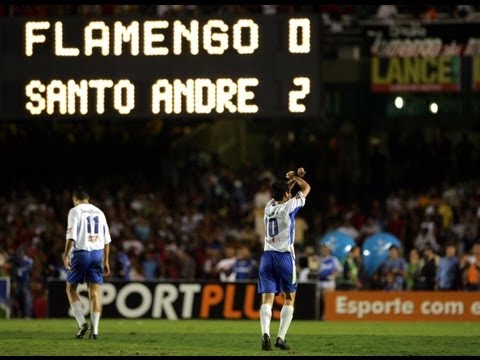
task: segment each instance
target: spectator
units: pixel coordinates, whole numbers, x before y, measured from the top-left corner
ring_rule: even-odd
[[[31,284],[33,264],[33,259],[25,252],[27,251],[21,245],[9,259],[10,266],[11,290],[13,305],[13,316],[22,317],[28,319],[32,318],[33,314],[33,297],[31,288]]]
[[[464,257],[463,261],[461,263],[461,268],[463,281],[465,290],[470,291],[480,291],[480,243],[476,242],[473,246],[470,255]]]
[[[183,247],[178,250],[177,255],[178,262],[180,265],[180,270],[179,279],[192,280],[196,279],[196,274],[197,268],[195,260],[191,253]]]
[[[401,241],[405,241],[406,229],[406,223],[404,215],[401,210],[397,209],[391,209],[388,213],[386,224],[386,231],[396,237]]]
[[[462,256],[462,255],[470,253],[475,242],[476,242],[477,238],[476,234],[474,233],[473,226],[467,225],[466,225],[462,234],[459,239],[458,244],[459,242],[459,255]]]
[[[440,230],[445,231],[447,231],[451,229],[453,222],[453,218],[454,214],[452,208],[448,202],[443,196],[439,201],[439,203],[436,211],[439,216],[440,220]]]
[[[435,290],[435,285],[437,270],[440,258],[436,253],[431,243],[430,242],[426,242],[423,247],[423,250],[421,262],[420,276],[418,284],[418,290],[425,290],[429,291],[431,290]]]
[[[418,283],[420,279],[421,263],[420,261],[421,259],[419,250],[416,248],[412,248],[409,253],[409,258],[407,266],[407,275],[405,281],[405,289],[410,291],[411,290],[417,290],[420,288]]]
[[[325,291],[334,291],[336,287],[337,278],[342,274],[343,269],[342,265],[337,257],[331,254],[331,250],[330,245],[322,244],[321,249],[320,263],[319,270],[319,280],[320,288]]]
[[[360,240],[357,239],[357,244],[360,244],[359,245],[367,238],[378,233],[382,230],[381,226],[371,214],[369,214],[366,219],[366,220],[359,233],[359,238]]]
[[[382,289],[392,291],[401,291],[405,289],[405,280],[407,276],[407,262],[404,258],[400,256],[400,251],[398,247],[392,244],[389,249],[389,256],[385,262],[381,265],[380,270],[380,284]]]
[[[4,251],[0,246],[0,277],[3,277],[8,275],[8,266],[9,268],[8,261],[8,255],[6,251]]]
[[[130,277],[132,265],[130,260],[131,256],[135,256],[133,250],[128,251],[121,249],[123,250],[117,253],[115,264],[114,267],[116,272],[115,273],[115,277],[122,279],[120,280],[130,281]]]
[[[147,247],[145,252],[142,257],[141,261],[141,265],[143,273],[145,277],[145,280],[150,281],[154,280],[158,278],[159,270],[159,266],[157,257],[155,251],[154,246],[150,244]]]
[[[353,202],[350,207],[350,209],[346,212],[345,216],[349,218],[351,223],[359,232],[361,228],[362,228],[365,223],[366,219],[366,215],[365,214],[358,204],[359,203]]]
[[[295,244],[298,248],[299,250],[303,250],[304,246],[305,246],[306,234],[309,228],[309,227],[308,223],[304,217],[299,214],[297,214],[295,225]]]
[[[320,267],[320,257],[316,254],[314,246],[306,246],[304,250],[303,256],[299,256],[300,258],[300,263],[304,264],[299,269],[299,282],[304,282],[309,280],[313,280],[318,281],[318,274]],[[305,261],[301,262],[303,258]]]
[[[350,236],[354,241],[358,242],[360,236],[360,232],[354,227],[351,221],[351,217],[345,215],[343,224],[342,224],[335,230]]]
[[[222,282],[233,281],[235,280],[235,274],[233,271],[233,266],[236,260],[236,250],[233,245],[227,244],[223,250],[223,257],[216,265],[216,270],[219,274],[219,278]]]
[[[272,197],[270,188],[271,186],[271,179],[268,177],[264,177],[261,181],[260,189],[254,194],[253,199],[253,214],[255,226],[255,230],[257,234],[259,242],[263,244],[264,238],[265,229],[264,220],[264,209],[266,205],[271,198]]]
[[[361,289],[362,286],[361,281],[361,267],[362,261],[360,249],[360,246],[353,246],[350,250],[345,258],[342,263],[343,269],[342,275],[338,276],[336,289],[349,290]]]
[[[232,267],[232,272],[234,276],[235,281],[242,280],[249,280],[254,279],[258,277],[257,271],[258,267],[257,261],[253,258],[250,251],[248,247],[242,244],[237,251],[236,259]]]
[[[439,262],[436,274],[436,289],[449,291],[452,290],[458,290],[462,288],[461,283],[461,274],[460,263],[459,259],[456,254],[456,248],[454,243],[448,243],[445,247],[445,256],[442,257]]]
[[[422,252],[426,244],[429,243],[432,248],[437,249],[439,248],[436,238],[434,234],[434,224],[430,223],[423,222],[420,227],[420,230],[417,235],[414,242],[414,245],[418,250]]]
[[[142,281],[146,280],[146,278],[144,272],[143,264],[141,263],[139,258],[135,257],[133,257],[129,260],[131,260],[131,265],[129,279],[132,281]]]
[[[336,256],[331,255],[331,249],[329,245],[323,244],[320,250],[321,254],[318,275],[318,283],[321,290],[320,303],[320,310],[322,314],[324,314],[325,298],[324,293],[327,292],[335,291],[336,287],[337,279],[341,274],[343,270],[342,265],[339,260]]]

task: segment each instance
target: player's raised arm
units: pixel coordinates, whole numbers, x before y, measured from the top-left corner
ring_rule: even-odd
[[[286,176],[288,179],[289,189],[291,189],[295,183],[299,185],[301,191],[305,197],[308,195],[311,189],[310,185],[303,178],[306,172],[303,168],[299,168],[296,173],[292,171],[287,172]],[[292,180],[293,182],[292,186],[291,184]]]
[[[295,173],[293,171],[289,171],[287,174],[288,181],[287,182],[288,186],[288,190],[291,191],[294,186],[296,183],[296,182],[293,178],[293,175],[291,175],[292,177],[289,177],[290,172],[291,173]]]

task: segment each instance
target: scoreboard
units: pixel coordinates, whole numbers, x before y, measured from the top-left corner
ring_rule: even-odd
[[[230,116],[241,117],[276,118],[316,117],[320,112],[320,91],[319,18],[314,16],[273,15],[254,15],[242,17],[149,18],[141,17],[111,17],[91,18],[73,17],[51,18],[0,18],[0,119],[85,118],[205,118]]]

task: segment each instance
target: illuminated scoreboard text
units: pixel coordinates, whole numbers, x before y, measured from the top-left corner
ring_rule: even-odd
[[[25,117],[128,117],[228,115],[232,114],[263,117],[304,116],[315,117],[319,110],[318,84],[319,80],[318,27],[316,18],[280,16],[256,16],[248,18],[136,19],[65,19],[17,20],[2,24],[3,37],[9,37],[0,64],[6,71],[2,79],[2,116]],[[22,43],[18,44],[20,28]]]

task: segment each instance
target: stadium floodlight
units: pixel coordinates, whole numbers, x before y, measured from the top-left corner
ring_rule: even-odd
[[[397,109],[399,109],[403,108],[404,102],[403,98],[399,96],[398,95],[395,99],[395,105]]]

